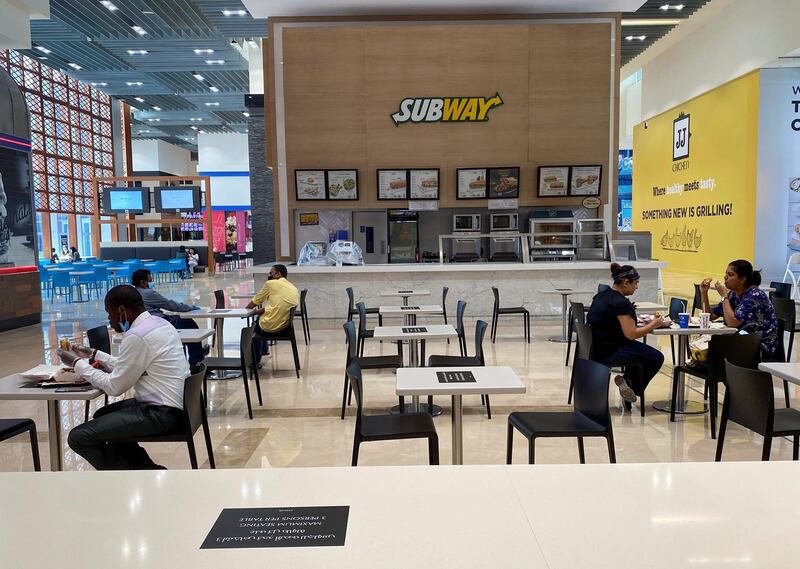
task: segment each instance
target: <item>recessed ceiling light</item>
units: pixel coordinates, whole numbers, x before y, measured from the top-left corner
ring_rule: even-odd
[[[250,47],[258,49],[258,45],[257,42],[253,39],[248,39],[247,42]]]
[[[191,129],[196,131],[197,129],[198,131],[198,127],[191,125],[193,126],[190,126]]]
[[[109,84],[105,82],[91,82],[90,85],[93,86],[106,86]]]
[[[195,71],[196,72],[192,72],[193,77],[199,81],[203,81],[206,79],[201,74]]]
[[[126,82],[126,85],[129,86],[141,86],[144,84],[141,82]]]
[[[684,8],[683,4],[672,5],[668,4],[664,4],[659,7],[659,9],[666,12],[667,11],[671,10],[680,11]]]
[[[219,91],[220,90],[216,87],[212,85],[210,85],[209,88],[210,91],[215,92],[215,93]]]
[[[647,36],[643,35],[639,35],[641,36],[626,36],[625,39],[627,41],[635,41],[633,40],[643,41],[645,40]]]
[[[200,122],[204,119],[200,117],[192,117],[188,120],[190,120],[190,122]]]
[[[115,12],[118,8],[113,3],[108,0],[101,0],[100,3],[102,5],[110,11]]]
[[[142,10],[142,14],[149,15],[153,15],[156,13],[150,10]]]
[[[161,119],[157,118],[148,118],[147,121],[150,122],[160,122]]]
[[[77,64],[70,62],[68,62],[68,66],[69,66],[74,69],[79,70],[80,70],[83,68]]]
[[[139,133],[137,134],[146,134],[150,132],[149,130],[141,130],[137,132]]]
[[[141,103],[144,103],[144,99],[140,97],[134,97],[135,100]]]
[[[39,56],[38,59],[41,60],[48,60],[48,57],[44,56]]]
[[[46,54],[50,54],[51,52],[52,51],[42,46],[34,46],[34,49]]]
[[[245,111],[245,112],[241,113],[246,117],[250,117],[250,113]]]
[[[243,16],[247,15],[247,11],[242,9],[235,10],[225,9],[223,11],[222,9],[222,14],[227,17],[234,16],[234,15],[239,16]]]
[[[631,26],[657,26],[661,27],[666,26],[674,26],[679,24],[684,20],[676,18],[634,18],[630,19],[623,19],[621,22],[622,27]]]
[[[204,130],[200,130],[199,132],[205,134],[205,131]]]
[[[221,104],[218,102],[207,102],[206,101],[205,106],[218,106]]]
[[[211,65],[218,64],[220,65],[225,63],[225,60],[219,59],[215,60],[205,60],[205,63]]]
[[[127,50],[128,55],[146,55],[150,52],[146,50]]]
[[[161,108],[157,106],[154,106],[153,105],[152,110],[156,111],[160,111],[162,110]]]
[[[147,34],[148,33],[144,29],[139,26],[134,24],[130,26],[133,31],[142,36]]]
[[[194,53],[199,55],[202,54],[210,54],[214,53],[214,49],[193,49]]]

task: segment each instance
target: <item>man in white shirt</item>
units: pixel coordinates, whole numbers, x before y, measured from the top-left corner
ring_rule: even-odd
[[[155,464],[144,449],[136,443],[118,441],[135,436],[154,436],[173,432],[182,425],[183,394],[184,382],[191,373],[177,331],[165,320],[146,312],[140,293],[133,286],[121,285],[111,288],[105,298],[105,307],[111,326],[118,332],[124,333],[118,357],[73,344],[71,351],[58,351],[63,362],[74,367],[77,374],[99,389],[112,396],[120,396],[133,387],[134,397],[105,406],[96,412],[93,419],[73,429],[68,436],[69,446],[98,470],[158,469],[163,467]],[[100,363],[107,371],[93,367],[90,360]]]

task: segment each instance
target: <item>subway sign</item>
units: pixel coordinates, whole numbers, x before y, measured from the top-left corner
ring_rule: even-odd
[[[485,122],[489,120],[488,115],[489,111],[503,104],[502,97],[497,93],[493,96],[488,98],[484,97],[418,98],[404,98],[399,106],[399,110],[390,116],[396,126],[406,123],[467,122]]]

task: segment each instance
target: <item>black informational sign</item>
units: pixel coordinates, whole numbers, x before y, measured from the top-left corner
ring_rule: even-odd
[[[427,332],[427,328],[423,327],[403,327],[402,330],[403,333],[425,333]]]
[[[437,376],[439,383],[475,383],[476,379],[474,375],[471,371],[448,371],[444,372],[437,372]]]
[[[350,506],[321,506],[315,507],[260,508],[227,508],[222,511],[200,548],[205,549],[299,547],[344,546]]]
[[[411,293],[413,293],[413,290],[402,290],[398,291],[398,294]]]
[[[418,310],[421,308],[418,306],[400,306],[401,310]]]

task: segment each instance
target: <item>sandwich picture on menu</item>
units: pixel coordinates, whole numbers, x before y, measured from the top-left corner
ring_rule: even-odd
[[[413,169],[409,171],[409,179],[410,183],[409,190],[409,199],[437,200],[439,197],[439,169]]]
[[[539,167],[538,192],[538,197],[563,197],[567,196],[569,173],[569,167],[553,166],[545,166]]]
[[[378,199],[385,200],[389,200],[408,199],[408,170],[378,170],[377,175],[378,195]]]
[[[487,168],[462,168],[457,170],[457,199],[482,199],[487,197]]]

